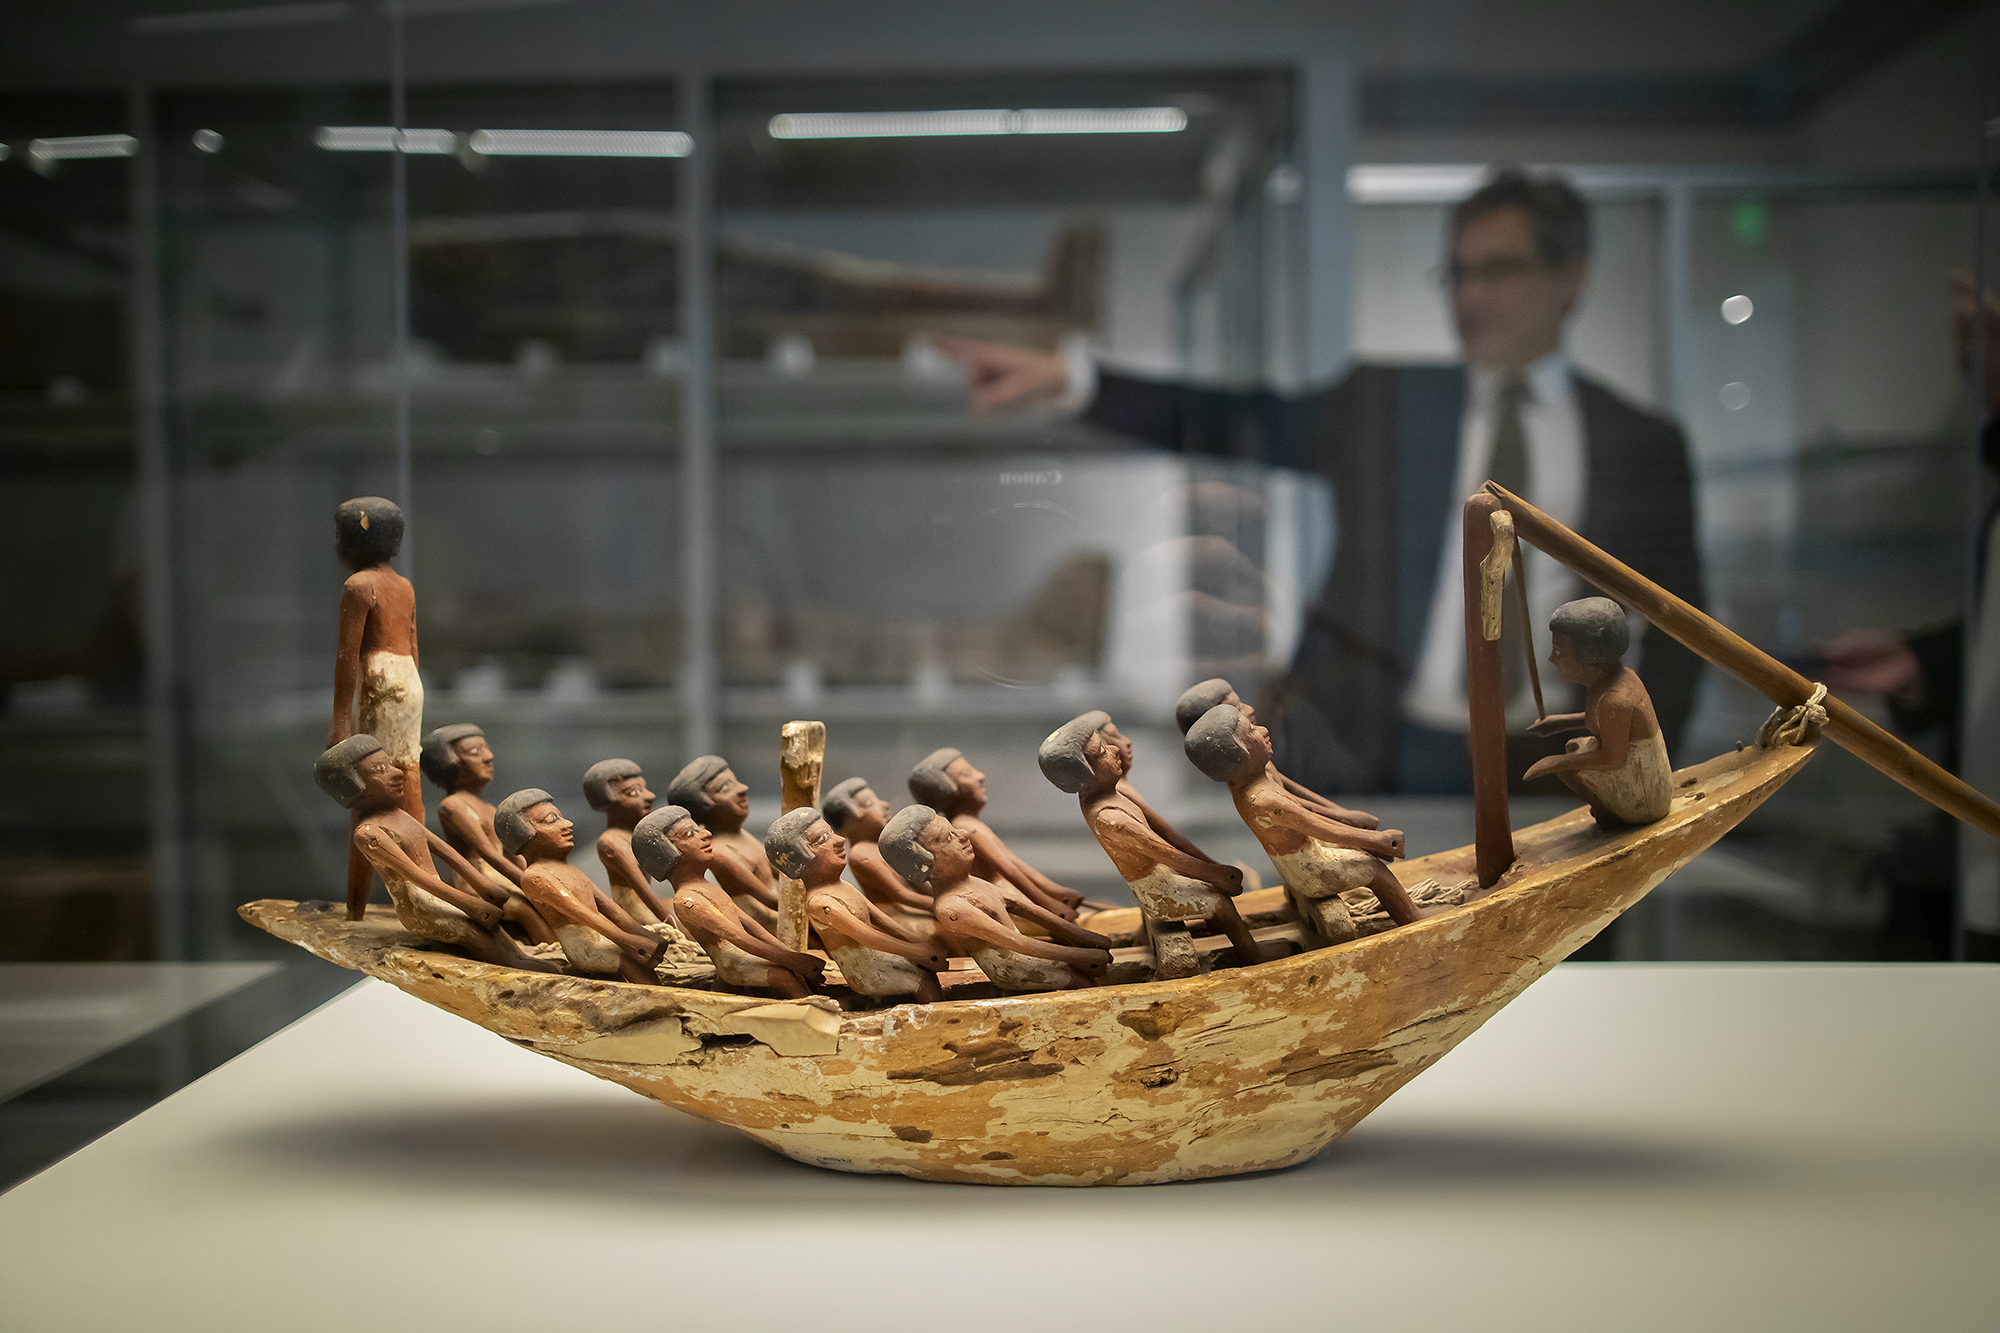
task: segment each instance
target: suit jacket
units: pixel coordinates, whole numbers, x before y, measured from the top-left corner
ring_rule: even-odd
[[[1287,773],[1322,790],[1395,790],[1403,691],[1419,654],[1436,583],[1439,533],[1465,497],[1453,494],[1468,380],[1464,366],[1359,366],[1333,387],[1291,399],[1271,393],[1206,389],[1104,372],[1086,420],[1166,449],[1193,454],[1244,458],[1320,473],[1330,481],[1338,514],[1336,550],[1326,587],[1310,611],[1292,669],[1259,704]],[[1585,375],[1573,376],[1589,467],[1582,535],[1682,598],[1701,606],[1702,584],[1695,540],[1691,476],[1683,437],[1672,421],[1641,409]],[[1644,635],[1641,671],[1671,752],[1691,711],[1700,672],[1699,658],[1650,625]]]

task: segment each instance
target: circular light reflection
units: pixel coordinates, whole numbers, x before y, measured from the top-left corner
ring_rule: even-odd
[[[199,151],[206,154],[213,154],[221,151],[224,145],[224,135],[211,129],[202,128],[195,131],[192,136],[192,144]]]
[[[1739,411],[1748,406],[1751,400],[1751,391],[1748,385],[1740,381],[1733,381],[1723,385],[1719,393],[1719,403],[1724,410],[1732,412]]]
[[[1750,319],[1754,313],[1754,304],[1748,295],[1737,294],[1726,298],[1721,304],[1721,314],[1725,321],[1732,325],[1739,325]]]

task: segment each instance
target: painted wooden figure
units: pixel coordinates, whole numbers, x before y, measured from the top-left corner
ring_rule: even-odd
[[[1096,710],[1072,720],[1046,738],[1037,755],[1043,774],[1059,789],[1077,795],[1085,821],[1137,900],[1152,940],[1158,974],[1163,978],[1193,975],[1200,970],[1191,942],[1178,933],[1173,945],[1161,935],[1160,924],[1199,920],[1230,939],[1244,965],[1262,961],[1263,953],[1231,899],[1243,889],[1243,870],[1210,859],[1141,800],[1126,779],[1130,758],[1107,714]]]
[[[1340,893],[1357,888],[1373,889],[1382,907],[1399,926],[1417,920],[1421,913],[1384,861],[1404,855],[1404,837],[1400,831],[1369,831],[1335,821],[1292,794],[1271,774],[1269,733],[1243,708],[1225,703],[1212,708],[1188,730],[1184,748],[1190,760],[1209,778],[1227,784],[1239,815],[1270,857],[1301,917],[1329,943],[1342,943],[1358,933]]]
[[[554,930],[519,890],[524,863],[503,853],[494,825],[494,807],[483,799],[483,792],[494,778],[496,759],[480,727],[461,722],[436,728],[425,735],[420,746],[420,765],[425,776],[446,793],[438,805],[438,818],[445,840],[467,861],[486,867],[510,886],[505,920],[530,941],[540,944],[557,943]],[[461,880],[461,887],[477,889]]]
[[[1240,707],[1255,720],[1255,708],[1240,697],[1226,679],[1212,678],[1191,687],[1180,696],[1175,709],[1176,722],[1184,736],[1197,720],[1218,704],[1227,703]],[[1272,762],[1269,775],[1295,798],[1333,820],[1359,828],[1372,830],[1379,827],[1379,820],[1370,813],[1346,808],[1282,774]]]
[[[582,785],[589,806],[607,815],[607,826],[596,842],[596,853],[607,874],[612,898],[635,920],[646,926],[670,921],[670,909],[653,894],[650,878],[641,869],[631,851],[631,832],[652,809],[656,798],[647,785],[640,765],[628,759],[606,759],[591,766],[584,775]]]
[[[313,767],[317,785],[354,815],[352,844],[366,867],[381,875],[402,926],[414,934],[461,949],[483,962],[535,971],[552,970],[524,953],[501,927],[507,895],[504,885],[491,882],[408,811],[405,787],[411,776],[373,734],[356,733],[327,748]],[[443,860],[470,889],[446,883],[438,874],[433,852]]]
[[[884,857],[912,888],[935,896],[939,938],[953,956],[970,956],[993,985],[1008,991],[1060,990],[1093,986],[1109,967],[1111,941],[1041,906],[1012,884],[987,881],[974,875],[978,859],[971,837],[953,821],[927,805],[906,806],[890,820],[879,841]],[[1013,923],[1016,916],[1041,924],[1050,933],[1047,939],[1023,935]]]
[[[405,518],[397,504],[380,497],[360,497],[344,501],[335,512],[335,553],[350,573],[340,599],[332,714],[325,737],[328,748],[358,733],[371,734],[392,760],[406,769],[402,807],[421,823],[424,813],[418,769],[423,702],[412,584],[391,566],[404,536]],[[359,851],[351,848],[346,889],[349,920],[360,920],[369,894],[369,865]]]
[[[1035,904],[1065,920],[1074,920],[1085,895],[1054,882],[1022,861],[979,816],[988,803],[984,773],[973,767],[960,750],[946,746],[931,753],[915,766],[907,779],[912,798],[944,815],[966,835],[975,854],[975,874],[986,883],[1010,883]]]
[[[878,840],[892,813],[886,801],[873,791],[866,779],[854,776],[834,786],[821,801],[821,811],[831,829],[846,841],[848,871],[867,899],[914,933],[921,935],[935,930],[932,896],[911,890],[882,857]]]
[[[643,985],[658,982],[652,968],[668,947],[665,939],[646,931],[567,858],[574,847],[574,828],[545,790],[531,788],[515,792],[499,803],[494,824],[507,854],[525,857],[522,891],[553,926],[566,957],[576,970],[592,974],[615,974],[622,980]]]
[[[817,810],[807,807],[782,814],[766,835],[766,850],[780,873],[804,883],[806,916],[839,968],[847,987],[860,994],[872,997],[908,996],[923,1004],[943,998],[936,974],[948,967],[948,958],[935,936],[912,932],[841,877],[848,866],[848,845]]]
[[[801,998],[824,981],[825,961],[812,954],[788,949],[708,875],[717,860],[715,835],[684,807],[670,804],[644,817],[632,833],[633,854],[646,875],[671,884],[673,923],[701,946],[714,964],[719,981],[734,987],[773,990],[789,998]]]
[[[721,756],[703,755],[688,763],[668,784],[668,802],[683,808],[714,835],[713,872],[716,880],[744,912],[767,930],[775,926],[779,904],[776,877],[761,842],[743,829],[749,814],[748,790]]]
[[[1589,734],[1569,740],[1565,754],[1544,757],[1526,771],[1526,781],[1552,774],[1587,802],[1598,825],[1609,827],[1650,823],[1668,815],[1673,797],[1673,772],[1650,697],[1639,677],[1621,661],[1629,646],[1629,626],[1623,607],[1607,597],[1591,597],[1564,603],[1550,617],[1551,649],[1548,659],[1563,679],[1587,691],[1583,712],[1548,716],[1529,726],[1530,734],[1549,737],[1581,729]]]

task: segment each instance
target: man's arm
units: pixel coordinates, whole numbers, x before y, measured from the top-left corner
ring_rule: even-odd
[[[502,910],[479,896],[445,883],[435,875],[422,869],[391,837],[372,825],[365,824],[354,831],[353,843],[363,856],[379,873],[390,874],[419,886],[463,912],[479,925],[490,928],[497,926],[502,918]]]
[[[693,913],[697,921],[709,930],[754,955],[818,984],[823,981],[825,961],[815,955],[792,950],[784,945],[754,920],[739,910],[734,912],[732,920],[704,899],[695,898],[696,907]],[[681,901],[677,896],[677,909]]]
[[[960,905],[946,907],[941,917],[949,932],[978,940],[1007,951],[1069,964],[1088,970],[1095,968],[1100,972],[1108,965],[1108,949],[1070,947],[1054,941],[1027,936],[994,920],[976,908]]]
[[[351,581],[343,587],[339,608],[333,710],[327,733],[327,748],[353,735],[353,707],[360,674],[360,652],[370,608],[367,598]]]
[[[710,868],[716,880],[729,895],[748,894],[774,911],[779,905],[775,890],[762,882],[742,862],[740,856],[731,849],[717,845]]]
[[[521,868],[513,859],[506,856],[497,839],[488,834],[483,821],[454,804],[440,803],[438,810],[440,822],[447,826],[447,831],[475,850],[480,860],[518,887],[522,876]]]
[[[1524,776],[1524,780],[1565,772],[1610,772],[1623,768],[1630,756],[1630,735],[1633,712],[1631,705],[1607,699],[1599,704],[1598,713],[1597,748],[1589,750],[1576,751],[1546,757],[1536,762]]]
[[[1581,712],[1548,715],[1527,726],[1528,734],[1540,737],[1549,737],[1583,729],[1587,726],[1587,715]]]
[[[600,836],[597,845],[597,855],[614,883],[622,882],[633,889],[648,908],[662,922],[671,921],[667,910],[651,889],[651,879],[640,868],[626,840]]]
[[[1282,794],[1265,794],[1251,797],[1252,806],[1261,819],[1268,819],[1272,824],[1342,848],[1363,851],[1386,860],[1400,859],[1405,853],[1405,836],[1400,830],[1364,830],[1328,818],[1300,802]]]
[[[1073,912],[1075,905],[1083,900],[1084,895],[1080,892],[1055,883],[1013,854],[1001,838],[982,822],[973,827],[972,838],[975,849],[984,856],[1007,881],[1051,910]]]
[[[808,917],[820,928],[847,935],[865,947],[903,957],[929,971],[942,971],[949,963],[948,957],[935,946],[913,942],[892,931],[882,929],[870,921],[859,918],[843,902],[808,899]]]
[[[472,864],[438,834],[424,826],[425,836],[434,854],[442,859],[483,897],[504,907],[508,900],[508,884],[497,881]]]
[[[849,868],[862,889],[872,899],[886,899],[914,910],[929,912],[934,909],[935,898],[912,889],[881,860],[879,854],[858,856],[850,849]]]
[[[1371,830],[1379,827],[1379,819],[1370,813],[1348,809],[1315,792],[1283,774],[1278,772],[1277,777],[1286,791],[1321,813],[1341,823],[1358,828]]]
[[[1224,866],[1198,854],[1189,854],[1167,842],[1146,825],[1120,810],[1106,809],[1098,812],[1089,820],[1094,833],[1116,863],[1114,846],[1160,865],[1182,876],[1210,884],[1223,893],[1233,895],[1241,890],[1242,872],[1235,866]]]
[[[1121,784],[1124,794],[1141,812],[1148,826],[1154,834],[1183,853],[1211,864],[1219,864],[1195,845],[1155,811],[1134,788],[1127,784]]]

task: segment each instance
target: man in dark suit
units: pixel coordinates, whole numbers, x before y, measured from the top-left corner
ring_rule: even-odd
[[[959,339],[940,345],[968,368],[973,406],[987,410],[1065,398],[1095,424],[1177,452],[1234,457],[1318,472],[1330,481],[1338,511],[1337,548],[1326,588],[1311,610],[1292,669],[1262,700],[1285,771],[1318,790],[1468,791],[1458,513],[1464,499],[1488,478],[1502,482],[1671,591],[1699,605],[1702,593],[1686,447],[1678,428],[1572,368],[1562,352],[1563,329],[1587,277],[1589,233],[1586,204],[1562,179],[1503,169],[1453,211],[1447,285],[1467,365],[1356,367],[1335,386],[1295,398],[1147,380],[1096,368],[1087,360]],[[1700,662],[1661,632],[1647,629],[1640,667],[1671,752],[1694,702]],[[1538,554],[1528,560],[1538,639],[1545,643],[1547,615],[1579,588],[1567,571]],[[1521,733],[1534,714],[1526,679],[1510,683],[1509,729]],[[1513,748],[1516,773],[1547,749],[1523,734]]]

